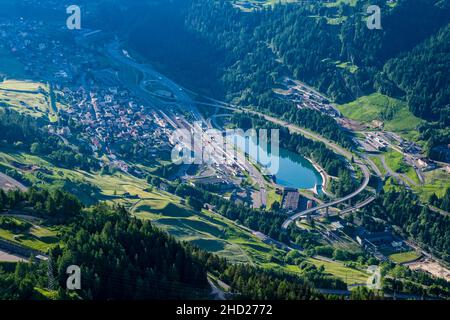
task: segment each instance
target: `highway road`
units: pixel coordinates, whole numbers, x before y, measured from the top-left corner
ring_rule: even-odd
[[[322,142],[337,153],[342,155],[348,159],[355,158],[351,152],[346,150],[335,143],[319,135],[282,120],[276,118],[253,110],[247,110],[234,105],[229,104],[213,99],[208,99],[212,101],[211,106],[218,108],[223,108],[239,112],[245,111],[256,115],[262,117],[271,122],[288,128],[292,132],[299,133],[311,139]],[[292,222],[303,216],[321,209],[332,207],[349,200],[355,197],[363,191],[368,185],[370,178],[370,172],[365,163],[363,163],[361,159],[355,159],[355,163],[359,166],[364,176],[362,184],[359,186],[357,190],[346,196],[328,203],[297,213],[291,216],[283,222],[282,228],[287,229]],[[375,196],[346,209],[346,213],[363,207],[372,202],[375,198]]]
[[[108,55],[116,61],[140,71],[144,76],[142,81],[138,84],[126,84],[134,93],[152,106],[156,107],[166,120],[175,128],[179,128],[167,114],[169,105],[179,105],[182,111],[190,110],[196,121],[200,121],[212,130],[211,124],[206,121],[195,104],[213,106],[216,104],[203,102],[193,101],[183,88],[168,78],[154,70],[151,66],[139,63],[125,55],[120,49],[120,43],[117,41],[111,43],[106,47]],[[245,155],[237,151],[234,156],[213,141],[206,141],[202,139],[206,144],[206,146],[213,154],[214,150],[221,152],[221,155],[226,155],[227,159],[235,164],[243,170],[247,171],[253,180],[259,185],[265,185],[267,183],[262,174],[250,163],[246,159]],[[147,91],[143,84],[146,80],[150,79],[159,82],[168,88],[174,95],[174,102],[170,103],[161,100],[156,97]],[[221,103],[221,107],[232,110],[236,109],[222,105]],[[194,126],[189,125],[189,129],[195,129]]]
[[[211,103],[193,101],[185,91],[184,89],[169,79],[155,71],[154,69],[147,65],[141,64],[133,60],[126,56],[120,50],[118,41],[110,44],[107,48],[108,53],[112,58],[136,69],[143,73],[144,79],[137,86],[141,94],[145,92],[147,97],[150,96],[150,101],[160,108],[164,108],[167,104],[151,95],[143,86],[144,80],[150,78],[161,83],[171,90],[177,103],[179,103],[191,110],[195,118],[201,121],[209,127],[212,126],[202,116],[195,106],[196,103],[213,107],[226,109],[239,112],[245,111],[264,118],[271,122],[288,128],[292,132],[299,133],[314,140],[322,142],[337,153],[342,155],[348,159],[352,158],[353,154],[331,141],[319,135],[277,118],[252,110],[247,110],[231,104],[213,99],[207,98]],[[283,224],[283,229],[287,229],[290,224],[297,219],[314,211],[334,206],[349,200],[353,198],[363,191],[367,186],[370,178],[370,172],[366,165],[361,161],[356,160],[356,163],[360,168],[364,176],[363,182],[358,189],[346,196],[328,203],[295,214],[289,217]],[[249,165],[245,158],[242,154],[242,159],[238,156],[237,162],[242,169],[245,169],[258,184],[264,185],[266,182],[262,176],[253,165]],[[229,155],[217,145],[217,150],[224,152]],[[365,205],[366,202],[361,202],[359,206]],[[212,148],[216,149],[214,145]]]
[[[226,300],[226,296],[225,292],[214,283],[211,276],[208,273],[207,281],[211,288],[211,296],[212,296],[214,300]]]
[[[290,131],[299,133],[311,139],[322,142],[337,153],[342,155],[348,159],[354,158],[353,154],[331,141],[317,134],[311,132],[282,120],[270,116],[253,110],[245,110],[239,107],[212,99],[209,99],[216,103],[214,107],[230,109],[239,112],[245,111],[262,117],[269,121],[282,126],[288,127]],[[282,228],[287,229],[291,223],[299,218],[316,211],[322,209],[335,206],[353,198],[365,190],[368,185],[370,178],[370,172],[367,166],[359,159],[355,159],[355,163],[359,166],[363,174],[364,178],[362,183],[357,190],[346,196],[328,203],[294,214],[284,221]],[[346,209],[346,213],[363,207],[372,202],[375,198],[375,196]]]
[[[295,125],[271,116],[256,111],[250,110],[245,110],[248,112],[259,116],[264,118],[269,121],[284,127],[286,127],[292,132],[300,133],[310,139],[322,142],[337,153],[343,155],[345,158],[350,159],[353,157],[352,153],[341,147],[335,143],[325,138],[320,135],[299,127]]]
[[[393,171],[387,164],[384,156],[382,155],[381,154],[380,159],[382,164],[384,168],[387,172],[388,176],[392,176],[398,183],[406,187],[406,188],[410,188],[410,185],[404,180],[406,180],[407,180],[413,185],[416,185],[410,178],[403,174],[399,174],[399,173]]]
[[[363,173],[364,177],[363,183],[359,186],[357,190],[348,195],[341,198],[325,204],[309,209],[302,211],[291,216],[282,223],[282,229],[287,229],[291,223],[298,219],[316,211],[322,209],[335,206],[339,204],[347,201],[353,198],[362,192],[367,186],[369,182],[370,177],[370,173],[368,169],[365,165],[361,163],[357,163],[361,169]]]
[[[358,203],[350,208],[345,209],[340,211],[340,214],[344,214],[352,212],[363,207],[364,207],[372,202],[376,199],[376,195],[372,196],[363,201]]]
[[[380,170],[371,159],[364,154],[361,154],[362,157],[369,165],[376,174],[377,176],[381,178],[384,177],[384,176]]]
[[[428,205],[428,208],[432,211],[440,214],[446,216],[450,216],[450,213],[446,211],[431,205]]]
[[[119,41],[115,41],[110,43],[106,46],[106,50],[109,57],[122,64],[135,69],[142,73],[143,79],[138,83],[134,84],[128,83],[126,84],[137,96],[142,98],[146,101],[150,102],[151,105],[164,110],[170,105],[181,103],[183,104],[184,110],[190,110],[197,121],[201,121],[206,124],[205,120],[197,108],[194,102],[185,91],[183,87],[180,86],[168,78],[158,72],[150,66],[146,64],[142,64],[125,55],[121,50]],[[162,84],[170,90],[173,96],[174,103],[167,102],[160,99],[155,95],[149,92],[145,87],[145,82],[148,80],[153,80]]]

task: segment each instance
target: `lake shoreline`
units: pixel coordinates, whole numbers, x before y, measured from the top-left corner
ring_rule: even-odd
[[[326,187],[327,189],[329,176],[327,173],[320,165],[313,160],[305,156],[302,156],[311,163],[314,168],[320,175],[322,179],[321,189],[324,194],[329,195],[327,192]]]
[[[277,156],[278,160],[274,160],[270,158],[275,156],[269,151],[263,158],[265,162],[261,162],[261,155],[267,152],[266,150],[247,137],[239,135],[228,137],[234,143],[234,147],[248,155],[250,150],[258,151],[258,154],[250,156],[251,160],[254,161],[253,165],[257,167],[266,167],[267,171],[272,177],[272,182],[276,185],[283,188],[295,188],[301,190],[316,190],[315,193],[322,193],[320,186],[327,187],[327,174],[320,166],[310,159],[297,152],[291,151],[280,147]],[[270,160],[272,167],[267,165],[267,160]]]

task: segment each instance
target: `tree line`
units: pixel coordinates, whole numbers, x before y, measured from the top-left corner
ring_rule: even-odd
[[[42,120],[37,119],[20,113],[10,109],[0,110],[0,129],[2,133],[0,140],[0,147],[7,148],[11,148],[15,150],[22,151],[41,156],[49,160],[56,165],[71,168],[80,168],[88,171],[92,169],[99,169],[99,164],[87,150],[82,154],[82,150],[75,151],[64,143],[60,138],[52,134],[47,130],[46,123]]]
[[[440,200],[435,193],[432,194],[429,200],[429,202],[430,204],[439,208],[447,212],[450,212],[450,188],[447,188],[445,193],[443,197]]]
[[[331,7],[318,2],[302,6],[296,4],[271,6],[249,13],[238,10],[228,1],[189,0],[168,4],[163,2],[153,3],[151,13],[132,22],[129,40],[130,44],[147,58],[162,63],[165,70],[190,86],[201,87],[205,91],[237,104],[254,107],[289,119],[293,122],[315,130],[328,138],[347,146],[353,143],[333,120],[310,110],[297,110],[295,105],[281,100],[275,96],[272,89],[279,87],[281,78],[288,75],[308,83],[338,103],[352,101],[357,97],[378,91],[407,101],[412,113],[430,122],[421,128],[422,138],[430,144],[428,150],[448,140],[449,103],[448,50],[448,25],[450,21],[450,6],[446,1],[432,0],[400,0],[393,6],[382,0],[370,1],[371,5],[381,6],[383,26],[382,30],[369,30],[366,25],[365,8],[369,1],[358,1],[354,6],[343,2]],[[198,62],[191,69],[174,65],[173,61],[199,61],[203,56],[208,69],[198,67]],[[168,19],[157,17],[160,12]],[[164,48],[164,55],[156,48]],[[421,19],[410,19],[417,16]]]
[[[332,180],[330,187],[330,191],[340,197],[351,193],[356,187],[356,182],[353,178],[346,159],[327,148],[325,144],[321,142],[312,140],[307,138],[302,135],[290,132],[288,128],[279,125],[273,124],[260,117],[242,113],[234,113],[229,123],[245,130],[252,128],[256,130],[265,129],[269,126],[273,129],[279,129],[280,147],[295,153],[306,156],[320,165],[329,175],[338,177],[338,181]]]
[[[304,277],[253,267],[249,265],[236,265],[187,243],[180,243],[148,222],[133,217],[121,206],[110,207],[102,203],[81,211],[69,209],[67,215],[75,218],[65,221],[65,231],[60,245],[51,250],[49,262],[39,262],[32,258],[30,263],[0,264],[0,285],[3,289],[0,294],[0,299],[81,299],[92,300],[151,299],[190,299],[209,298],[211,290],[207,281],[207,273],[211,273],[232,287],[232,297],[251,299],[323,299],[324,297],[315,290],[313,285]],[[82,289],[74,292],[66,290],[66,268],[71,265],[79,265],[82,271]],[[49,267],[54,280],[54,288],[48,291],[49,275]],[[22,198],[34,199],[38,202],[39,196],[21,195]]]
[[[370,217],[374,217],[385,221],[390,225],[394,226],[400,230],[403,237],[407,239],[411,239],[423,245],[425,250],[429,250],[446,261],[450,261],[450,217],[433,211],[426,206],[422,205],[417,196],[413,192],[403,189],[399,190],[392,190],[381,195],[378,199],[368,206],[363,209],[363,219],[366,214],[368,216],[363,220],[364,226],[370,229],[378,225],[375,231],[380,231],[388,225],[380,222],[374,224]]]
[[[82,205],[76,197],[66,192],[56,189],[49,190],[47,189],[38,189],[34,187],[25,192],[16,189],[6,192],[0,189],[0,212],[7,210],[15,210],[27,207],[33,210],[34,215],[44,218],[53,223],[64,223],[74,218],[79,215],[82,209]]]

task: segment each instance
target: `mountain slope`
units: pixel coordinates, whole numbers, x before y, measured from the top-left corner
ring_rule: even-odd
[[[388,61],[383,69],[382,76],[393,83],[398,88],[405,93],[408,102],[411,109],[416,115],[429,120],[437,120],[447,126],[450,125],[450,31],[450,24],[443,28],[435,35],[416,47],[412,50]]]

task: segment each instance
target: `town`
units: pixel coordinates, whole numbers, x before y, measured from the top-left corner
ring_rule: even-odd
[[[227,102],[210,97],[209,93],[176,83],[158,63],[146,59],[118,33],[97,29],[68,29],[62,23],[37,19],[12,19],[0,19],[0,52],[15,70],[0,74],[0,109],[32,117],[41,131],[50,137],[48,144],[64,150],[65,158],[87,157],[92,166],[69,165],[59,158],[41,152],[37,142],[27,145],[20,141],[0,141],[0,186],[8,197],[20,198],[17,192],[39,193],[42,186],[51,185],[50,192],[68,192],[81,201],[80,210],[102,210],[103,204],[128,211],[132,217],[153,224],[176,239],[233,261],[237,266],[246,264],[304,275],[311,271],[325,277],[325,287],[337,276],[343,284],[335,293],[347,296],[354,287],[364,286],[373,266],[423,272],[437,281],[450,281],[450,271],[440,252],[413,239],[396,224],[384,216],[388,206],[381,202],[385,194],[405,192],[418,209],[445,217],[449,214],[441,208],[437,194],[436,176],[450,175],[450,165],[446,161],[431,160],[433,153],[439,153],[439,159],[449,159],[450,144],[436,147],[430,152],[416,134],[389,126],[390,119],[376,115],[369,120],[356,119],[348,114],[348,105],[340,104],[281,69],[286,75],[273,77],[268,94],[273,104],[283,101],[295,112],[311,113],[332,123],[330,131],[343,133],[348,145],[291,118],[240,103],[239,97]],[[0,234],[0,254],[13,253],[6,258],[21,261],[31,255],[51,265],[48,249],[53,245],[24,249],[28,237],[14,232],[28,228],[33,240],[43,241],[37,234],[51,234],[41,237],[57,242],[63,237],[63,229],[50,229],[40,217],[10,233]],[[224,146],[223,132],[239,127],[260,128],[256,124],[276,127],[284,134],[280,149],[262,143],[264,139],[233,133]],[[5,219],[28,220],[35,209],[48,210],[49,203],[29,204],[25,198],[18,202],[18,209],[6,206],[0,210]],[[230,288],[211,273],[207,278],[210,287]],[[262,7],[259,3],[237,1],[233,6],[251,10]],[[58,11],[64,7],[56,2],[51,2]],[[221,137],[209,135],[214,129]],[[356,275],[357,279],[349,279],[347,274]],[[378,216],[370,215],[377,210],[381,212]],[[63,196],[57,194],[55,202]],[[175,158],[175,154],[187,156]]]

